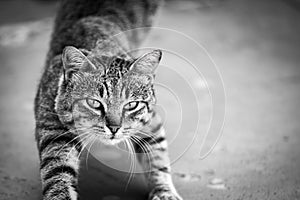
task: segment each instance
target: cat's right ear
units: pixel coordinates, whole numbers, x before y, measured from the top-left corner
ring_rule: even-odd
[[[151,52],[145,54],[139,58],[132,64],[131,71],[137,72],[143,74],[154,74],[156,69],[157,68],[162,57],[162,53],[161,50],[158,49]]]
[[[64,70],[64,75],[65,79],[69,79],[74,72],[81,71],[85,72],[92,71],[97,69],[94,65],[81,51],[76,48],[72,46],[68,46],[66,47],[65,47],[62,54],[62,58]]]

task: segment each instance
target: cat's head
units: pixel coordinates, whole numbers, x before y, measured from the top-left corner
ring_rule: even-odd
[[[92,135],[97,136],[102,142],[110,144],[115,144],[119,142],[133,134],[150,120],[155,99],[153,85],[154,74],[162,55],[160,50],[155,50],[144,55],[136,59],[127,60],[119,57],[102,57],[99,55],[84,53],[74,47],[69,46],[64,49],[62,56],[64,71],[56,101],[56,110],[60,116],[62,122],[70,125],[80,133],[87,136]]]

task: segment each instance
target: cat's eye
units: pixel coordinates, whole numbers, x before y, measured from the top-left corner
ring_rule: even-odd
[[[137,101],[132,101],[130,102],[125,105],[124,106],[124,110],[129,111],[131,111],[137,108],[139,104],[139,102]]]
[[[100,101],[93,99],[86,99],[87,104],[92,108],[95,109],[100,110],[102,107],[102,105]]]

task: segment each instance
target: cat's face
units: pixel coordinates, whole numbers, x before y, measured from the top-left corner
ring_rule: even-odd
[[[152,108],[155,101],[153,86],[154,70],[158,65],[161,55],[160,51],[155,51],[145,55],[133,62],[127,62],[119,58],[111,60],[109,65],[104,66],[91,57],[87,57],[78,50],[73,47],[68,47],[64,52],[63,59],[65,70],[65,78],[68,83],[64,94],[59,102],[67,101],[69,106],[69,111],[72,117],[74,127],[83,137],[93,135],[103,142],[109,144],[115,144],[134,134],[148,122],[152,114]]]
[[[104,142],[112,144],[117,143],[126,137],[135,132],[134,130],[142,127],[144,123],[150,119],[152,105],[154,104],[154,97],[151,80],[151,77],[143,75],[129,74],[120,79],[112,78],[101,78],[101,75],[97,73],[93,74],[81,73],[73,81],[73,87],[71,93],[73,101],[72,111],[75,127],[82,132],[89,132],[98,136]]]

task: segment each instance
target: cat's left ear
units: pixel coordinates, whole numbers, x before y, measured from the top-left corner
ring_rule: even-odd
[[[62,56],[63,65],[65,74],[65,78],[70,78],[72,74],[73,73],[77,71],[82,71],[86,72],[95,70],[97,69],[94,65],[81,51],[76,48],[72,46],[68,46],[64,48]]]
[[[149,53],[147,53],[140,57],[133,63],[131,67],[131,71],[143,74],[154,74],[156,69],[158,66],[162,56],[162,51],[157,49]]]

